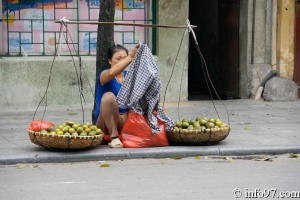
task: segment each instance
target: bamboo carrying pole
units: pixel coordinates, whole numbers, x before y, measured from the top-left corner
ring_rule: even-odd
[[[55,23],[73,24],[82,24],[99,25],[114,25],[131,26],[149,27],[162,28],[187,28],[187,26],[175,26],[165,25],[149,24],[145,24],[127,23],[123,23],[111,22],[107,22],[89,21],[75,21],[63,20],[59,20],[54,22]],[[196,28],[198,26],[191,25],[192,28]]]

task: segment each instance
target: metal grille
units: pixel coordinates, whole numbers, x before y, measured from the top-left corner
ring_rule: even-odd
[[[97,25],[76,24],[68,24],[66,28],[64,27],[60,41],[58,41],[60,30],[60,24],[54,22],[63,18],[73,21],[98,21],[100,0],[2,0],[2,20],[0,28],[1,39],[0,47],[2,55],[11,56],[53,55],[56,50],[62,55],[95,55],[97,42]],[[154,13],[155,9],[155,1],[149,0],[116,0],[115,22],[138,23],[143,23],[150,24],[155,23]],[[156,31],[149,28],[130,26],[115,26],[115,43],[123,45],[131,50],[135,44],[141,42],[145,42],[154,50],[152,43],[156,39],[152,37]]]

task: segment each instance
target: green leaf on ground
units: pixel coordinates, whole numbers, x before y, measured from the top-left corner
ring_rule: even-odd
[[[27,167],[29,166],[25,164],[21,164],[15,167],[18,169],[22,169]]]
[[[180,156],[176,156],[172,158],[175,160],[179,160],[183,158]]]
[[[245,127],[244,130],[252,130],[252,127]]]
[[[17,169],[30,168],[37,168],[40,166],[38,164],[34,164],[30,165],[26,164],[21,164],[16,166]]]
[[[77,115],[79,113],[75,112],[71,112],[66,115]]]
[[[108,163],[100,165],[100,167],[110,167],[110,164],[106,164]]]
[[[290,158],[298,158],[298,155],[293,153],[291,153],[289,157]]]
[[[196,156],[195,159],[201,159],[201,157],[200,156]]]
[[[228,162],[233,162],[233,159],[230,157],[223,157],[223,160],[230,161]]]

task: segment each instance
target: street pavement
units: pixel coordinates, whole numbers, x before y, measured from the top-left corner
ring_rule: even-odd
[[[63,162],[93,161],[144,158],[166,158],[217,155],[222,156],[269,154],[300,153],[300,100],[291,102],[266,102],[262,100],[242,99],[232,99],[234,100],[214,101],[210,101],[206,100],[171,103],[165,103],[164,108],[166,112],[173,120],[177,120],[185,118],[192,119],[200,116],[206,116],[209,118],[214,118],[218,117],[223,121],[230,124],[231,130],[227,138],[219,143],[214,145],[172,145],[165,147],[139,148],[132,148],[112,149],[105,145],[100,145],[92,149],[77,151],[52,151],[34,144],[30,141],[27,130],[32,120],[42,118],[55,124],[61,124],[67,121],[72,121],[79,123],[91,121],[91,116],[92,104],[65,106],[40,106],[34,117],[36,108],[23,108],[1,107],[0,116],[0,164],[34,163]]]
[[[51,200],[55,199],[64,200],[97,200],[101,199],[108,200],[119,200],[123,199],[140,200],[180,200],[187,199],[196,200],[200,199],[211,200],[254,199],[299,199],[300,173],[299,175],[300,158],[290,158],[289,153],[279,155],[262,155],[225,157],[219,156],[208,156],[190,157],[179,159],[168,158],[160,159],[133,159],[64,163],[44,163],[5,165],[0,165],[0,199],[31,200]]]

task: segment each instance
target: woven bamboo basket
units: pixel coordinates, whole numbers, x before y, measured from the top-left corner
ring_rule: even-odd
[[[32,142],[37,145],[45,147],[48,149],[57,150],[79,150],[86,149],[94,147],[98,145],[102,142],[104,134],[92,136],[74,136],[56,135],[52,135],[28,130],[28,132],[31,142]]]
[[[226,138],[229,134],[230,130],[230,127],[225,127],[223,128],[215,128],[202,130],[200,129],[193,130],[183,129],[174,128],[171,132],[167,132],[168,140],[171,142],[186,144],[196,144],[201,145],[201,144],[205,145],[212,144],[216,144],[220,142]]]

